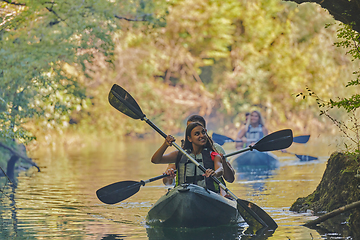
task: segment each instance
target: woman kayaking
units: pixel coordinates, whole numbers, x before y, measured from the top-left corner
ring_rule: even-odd
[[[156,151],[151,159],[152,163],[158,164],[175,163],[176,169],[178,170],[176,174],[176,185],[187,183],[195,184],[206,188],[218,193],[220,192],[220,187],[209,177],[212,176],[219,178],[223,175],[222,159],[218,153],[214,149],[212,144],[207,137],[206,131],[202,124],[198,122],[195,122],[188,124],[185,134],[185,142],[183,148],[197,161],[206,168],[206,172],[204,173],[184,155],[178,150],[165,154],[166,149],[175,141],[174,137],[170,135],[166,137],[165,141],[160,148]],[[166,173],[175,176],[173,169],[168,169]]]
[[[268,135],[268,131],[265,125],[263,118],[260,112],[258,111],[252,111],[250,115],[250,118],[247,119],[247,123],[246,124],[238,133],[236,140],[242,142],[236,142],[236,147],[237,149],[241,149],[250,145],[254,144],[258,141],[263,137],[267,135]]]
[[[235,178],[235,171],[228,160],[228,159],[225,158],[226,161],[222,161],[223,171],[224,171],[223,176],[223,177],[226,181],[231,183],[234,182]],[[199,122],[205,129],[206,131],[206,122],[204,118],[202,116],[198,115],[192,115],[188,118],[187,123],[187,125],[194,122]],[[219,144],[215,143],[212,141],[210,141],[210,138],[208,134],[206,134],[209,141],[210,142],[212,143],[213,149],[222,156],[225,155],[225,150]],[[166,185],[173,185],[175,176],[174,177],[168,176],[170,177],[163,178],[163,183]],[[176,168],[175,164],[169,164],[165,172],[163,173],[169,175],[168,170],[174,169],[172,170],[173,172]],[[185,140],[182,140],[182,146],[184,141]]]

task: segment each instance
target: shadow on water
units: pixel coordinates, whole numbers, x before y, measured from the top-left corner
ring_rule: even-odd
[[[250,186],[254,189],[261,191],[264,187],[266,180],[271,177],[276,169],[279,168],[279,162],[277,158],[274,154],[270,153],[266,153],[255,151],[246,152],[235,158],[230,161],[232,165],[236,171],[236,179],[239,181],[249,181]]]
[[[24,231],[22,229],[18,229],[18,210],[15,198],[17,187],[16,185],[11,182],[6,181],[5,185],[8,185],[4,187],[2,187],[1,194],[0,217],[0,227],[1,237],[4,237],[8,239],[22,239],[22,236],[26,235]],[[11,217],[7,219],[8,218],[2,217],[7,214],[4,214],[5,210],[2,210],[5,208],[4,205],[9,205],[9,208],[11,213]],[[25,239],[34,239],[29,237]]]
[[[252,151],[245,152],[234,158],[234,159],[230,160],[232,165],[236,170],[241,171],[248,171],[252,169],[257,169],[268,170],[275,169],[279,167],[279,161],[277,157],[277,156],[270,152],[261,152],[254,150]]]
[[[120,240],[125,239],[126,236],[125,235],[117,234],[109,234],[100,239],[103,240]]]
[[[341,214],[339,215],[329,219],[322,223],[316,226],[311,226],[307,228],[312,229],[313,229],[317,231],[323,238],[328,239],[360,239],[356,235],[354,231],[356,229],[351,229],[351,228],[348,224],[347,220],[350,216],[347,214]],[[341,222],[341,224],[338,223]]]
[[[255,168],[251,169],[247,169],[247,171],[242,170],[241,172],[236,172],[236,179],[239,181],[249,181],[248,186],[251,186],[252,189],[259,191],[261,191],[265,189],[266,180],[272,177],[274,173],[274,169],[260,169]]]
[[[159,227],[149,228],[146,229],[149,240],[166,240],[170,239],[175,240],[190,240],[223,239],[239,239],[239,236],[243,234],[244,229],[240,227],[236,226],[232,227],[227,227],[223,227],[207,228],[163,228]]]
[[[217,239],[234,240],[238,239],[247,240],[264,240],[271,236],[272,236],[273,232],[266,229],[259,231],[256,235],[247,233],[249,229],[239,226],[218,226],[220,227],[204,228],[170,228],[154,227],[150,227],[146,229],[149,240],[200,240]]]

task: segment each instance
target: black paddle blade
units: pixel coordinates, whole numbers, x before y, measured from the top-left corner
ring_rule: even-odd
[[[143,119],[145,116],[137,103],[129,93],[117,84],[114,84],[111,89],[109,93],[108,100],[109,98],[109,103],[115,108],[126,115],[134,119]]]
[[[244,219],[252,228],[255,232],[260,229],[264,227],[268,227],[270,229],[275,230],[278,226],[274,220],[262,209],[255,204],[251,202],[241,199],[237,199],[237,209]],[[249,210],[250,208],[252,211],[251,213]]]
[[[104,203],[109,204],[114,204],[122,201],[132,196],[138,192],[140,188],[144,183],[143,182],[129,181],[124,181],[120,182],[117,182],[104,187],[97,190],[96,193],[98,199]]]
[[[243,200],[239,199],[244,203],[251,209],[267,224],[269,229],[275,230],[278,226],[276,222],[261,208],[259,207],[255,204],[246,200]]]
[[[220,145],[222,145],[227,142],[234,142],[234,140],[226,136],[214,133],[212,135],[212,140]]]
[[[272,151],[279,150],[287,148],[291,145],[293,141],[293,137],[292,130],[290,129],[284,129],[286,130],[281,130],[270,134],[264,137],[256,143],[252,148],[262,152],[265,151]]]
[[[251,215],[251,209],[247,209],[250,207],[246,204],[247,203],[242,201],[245,201],[241,199],[237,199],[237,209],[240,214],[249,226],[251,226],[252,230],[255,232],[260,229],[264,227],[267,227],[265,222],[263,222],[261,218],[259,216],[255,216],[256,213],[254,211]]]
[[[310,137],[310,135],[303,135],[301,136],[297,136],[293,138],[293,142],[298,143],[304,144],[308,142]]]
[[[300,159],[300,161],[311,161],[319,159],[316,157],[305,155],[301,155],[295,154],[298,159]]]

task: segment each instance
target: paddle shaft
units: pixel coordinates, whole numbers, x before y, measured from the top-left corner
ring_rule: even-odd
[[[256,142],[259,140],[255,139],[246,139],[246,141],[240,140],[235,140],[231,138],[224,135],[218,134],[214,137],[215,132],[213,135],[213,141],[216,138],[220,138],[221,140],[222,146],[224,143],[231,142],[244,142],[242,143],[249,142]],[[294,137],[293,138],[293,142],[298,143],[304,144],[307,143],[310,137],[310,135],[302,135]]]
[[[174,142],[171,144],[183,154],[192,162],[205,173],[206,171],[205,167],[204,167],[200,164],[189,154],[176,143]],[[163,132],[147,118],[145,117],[141,120],[143,120],[151,126],[159,133],[165,138],[168,136]],[[212,176],[211,176],[214,181],[222,188],[228,193],[231,195],[231,193],[229,189],[225,186],[216,178]],[[237,198],[234,194],[234,198],[236,198],[237,200]]]
[[[147,123],[163,137],[166,138],[167,136],[165,133],[154,124],[153,124],[151,120],[147,118],[144,114],[141,113],[134,107],[126,101],[123,101],[121,96],[119,96],[116,92],[112,92],[116,97],[130,109],[139,116],[143,116],[140,118]],[[181,152],[191,161],[199,168],[205,173],[206,171],[207,170],[194,159],[183,149],[177,144],[175,142],[171,144]],[[216,178],[212,176],[211,176],[214,181],[227,193],[233,197],[234,199],[238,199],[233,193]],[[266,225],[265,222],[264,225]]]
[[[225,158],[228,157],[242,153],[250,150],[252,151],[252,149],[256,149],[255,148],[248,146],[250,147],[247,147],[243,149],[238,150],[234,152],[224,155]]]
[[[298,143],[304,143],[302,142],[301,142],[297,139],[302,139],[302,137],[305,137],[309,135],[303,135],[301,136],[293,137],[293,142]],[[256,142],[259,140],[253,139],[246,139],[246,142]],[[239,140],[234,140],[234,142],[243,142],[245,141]]]
[[[237,201],[246,211],[262,225],[267,227],[268,225],[253,211],[245,204],[233,193],[223,184],[215,177],[214,176],[210,176],[212,179],[214,181],[228,194],[235,199],[241,201]],[[183,154],[193,163],[201,170],[205,173],[206,171],[205,167],[201,165],[189,154],[177,144],[174,142],[171,144]],[[142,120],[149,124],[152,127],[161,135],[165,138],[168,136],[162,131],[147,118],[143,116]],[[250,148],[246,150],[242,149],[246,151],[251,149]]]
[[[162,136],[165,138],[168,136],[163,132],[154,124],[148,119],[147,119],[145,114],[141,110],[138,105],[137,107],[134,106],[125,99],[131,100],[136,103],[136,101],[132,98],[130,94],[128,94],[125,90],[118,86],[122,91],[126,92],[126,94],[124,98],[119,95],[114,88],[113,91],[114,85],[110,93],[111,93],[123,104],[131,111],[136,115],[136,118],[132,115],[124,112],[123,109],[119,109],[119,104],[112,102],[109,97],[110,104],[120,111],[129,116],[135,119],[140,119],[148,124]],[[245,201],[240,199],[228,189],[215,177],[211,176],[211,177],[224,191],[237,200],[238,206],[240,205],[246,212],[251,215],[253,219],[254,219],[264,227],[272,226],[274,230],[277,226],[277,225],[270,216],[268,216],[260,207],[259,210],[264,213],[266,218],[270,225],[266,224],[264,220],[257,215],[254,210],[250,209],[248,205],[250,204]],[[188,154],[179,146],[175,143],[172,144],[199,168],[204,172],[207,170],[195,160]],[[292,132],[291,134],[291,144],[292,142]],[[252,146],[248,149],[251,150]],[[252,205],[256,206],[255,204]],[[247,219],[244,220],[248,221]],[[253,220],[248,219],[251,221]]]
[[[285,150],[281,152],[286,153],[294,155],[301,161],[309,161],[316,160],[319,158],[317,157],[316,157],[308,155],[302,155],[291,152],[289,152]]]
[[[148,183],[164,178],[170,176],[168,175],[164,174],[159,176],[151,178],[147,180],[140,180],[139,182],[133,181],[123,181],[114,183],[101,188],[96,191],[96,194],[99,200],[107,204],[114,204],[122,201],[132,196],[137,193],[140,189],[141,186],[143,186]],[[174,172],[176,173],[176,169]]]
[[[161,179],[167,177],[171,176],[170,175],[164,174],[162,175],[160,175],[156,177],[151,178],[147,180],[142,180],[132,185],[127,186],[125,189],[129,189],[134,188],[139,186],[143,186],[148,183]],[[175,170],[174,172],[175,174],[177,170]],[[118,190],[122,190],[124,189],[120,189]]]
[[[117,94],[116,92],[112,92],[116,97],[130,109],[139,116],[142,116],[141,119],[142,120],[146,122],[148,124],[155,130],[163,137],[166,138],[167,136],[165,133],[154,124],[153,124],[151,120],[147,118],[144,114],[142,114],[134,107],[126,101],[122,101],[122,97]],[[207,170],[194,159],[176,143],[172,143],[174,147],[178,149],[181,152],[191,161],[204,172]],[[214,177],[212,177],[214,181],[218,183],[221,188],[222,188],[228,193],[229,190],[217,179]],[[235,198],[238,198],[235,196],[234,194]]]
[[[225,158],[228,157],[242,153],[253,149],[254,148],[249,147],[242,149],[225,155],[224,156]],[[303,160],[307,158],[311,158],[309,159],[314,160],[318,158],[316,157],[305,155],[299,155],[291,152],[285,151],[285,153],[288,153],[294,155],[301,160]]]
[[[112,94],[114,94],[116,98],[122,102],[127,107],[132,111],[137,114],[140,118],[142,120],[146,122],[147,123],[162,136],[165,138],[168,136],[154,124],[147,118],[146,118],[145,114],[144,114],[137,109],[132,105],[126,101],[118,94],[114,91],[112,91]]]
[[[149,183],[163,178],[168,177],[171,175],[164,174],[156,177],[154,177],[144,181],[143,180],[140,182],[144,182],[144,186],[146,183]],[[175,170],[174,172],[175,174],[177,170]]]
[[[242,153],[253,149],[250,147],[248,147],[228,154],[224,155],[225,158],[228,157]]]

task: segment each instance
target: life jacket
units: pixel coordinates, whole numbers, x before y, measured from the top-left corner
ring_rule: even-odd
[[[255,128],[250,125],[248,127],[247,131],[245,135],[246,138],[249,139],[254,140],[252,141],[256,142],[262,138],[264,137],[262,126],[260,123],[256,128],[255,126]],[[252,142],[247,142],[246,145],[247,148],[251,143]]]
[[[186,183],[190,183],[198,185],[204,187],[217,193],[220,193],[220,188],[210,177],[208,178],[201,176],[205,173],[201,170],[183,154],[179,151],[176,162],[176,167],[177,171],[176,175],[176,179],[175,186]],[[189,154],[201,165],[206,169],[214,169],[214,162],[211,155],[215,156],[208,148],[204,148],[201,153],[195,156],[191,152],[191,150],[184,150]],[[221,180],[219,179],[223,184],[225,183],[221,177]]]

